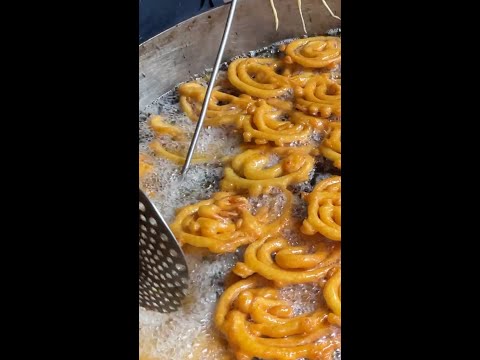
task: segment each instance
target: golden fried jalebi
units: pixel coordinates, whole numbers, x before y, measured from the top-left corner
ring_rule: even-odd
[[[314,187],[313,191],[306,196],[308,204],[308,217],[302,222],[301,231],[307,235],[312,235],[318,232],[329,239],[339,241],[341,240],[341,176],[333,176],[320,182]]]
[[[293,41],[285,47],[282,47],[286,55],[284,60],[287,64],[292,63],[296,63],[308,68],[332,68],[341,61],[341,40],[337,37],[320,36],[300,39]]]
[[[164,158],[169,160],[178,165],[183,165],[185,161],[185,156],[168,151],[157,141],[153,141],[150,143],[150,147],[156,155]],[[197,155],[192,156],[192,164],[208,162],[211,159]]]
[[[341,123],[337,122],[331,122],[328,127],[327,134],[325,138],[320,146],[320,153],[326,158],[332,161],[334,166],[341,170]]]
[[[341,86],[337,80],[331,80],[327,74],[312,76],[306,83],[305,87],[296,86],[294,90],[296,101],[296,108],[308,114],[320,116],[326,118],[330,117],[332,115],[341,116]]]
[[[311,313],[298,316],[294,315],[292,307],[285,301],[280,299],[278,290],[271,287],[269,282],[258,275],[254,275],[231,286],[223,293],[217,305],[215,316],[215,324],[226,337],[238,360],[249,359],[256,357],[267,360],[271,359],[280,360],[296,360],[301,358],[316,359],[329,359],[333,351],[339,345],[336,337],[326,339],[322,341],[320,340],[331,333],[326,311],[322,309],[317,310]]]
[[[179,127],[166,123],[160,115],[154,115],[150,117],[150,126],[157,134],[162,135],[168,135],[175,139],[182,139],[185,137],[183,131]]]
[[[256,215],[252,215],[248,201],[245,197],[226,192],[216,193],[211,199],[187,206],[179,210],[175,219],[171,226],[173,232],[179,241],[196,247],[207,248],[214,253],[232,252],[242,245],[248,244],[269,233],[277,234],[289,222],[292,204],[292,194],[285,190],[286,202],[279,217],[272,222],[269,222],[269,209],[265,207],[259,210]]]
[[[204,123],[206,126],[233,125],[240,128],[244,119],[248,117],[248,113],[253,111],[255,101],[248,95],[243,94],[237,97],[217,90],[213,90],[208,107]],[[206,92],[206,88],[197,83],[191,82],[180,85],[178,90],[180,95],[180,107],[192,121],[197,121],[199,117]]]
[[[330,313],[328,317],[328,321],[332,324],[336,325],[341,326],[341,270],[339,267],[334,274],[329,278],[325,285],[323,289],[323,294],[329,308],[331,309],[332,313]]]
[[[277,119],[284,114],[264,102],[256,109],[253,117],[243,122],[243,135],[244,141],[249,142],[253,141],[257,144],[266,144],[270,141],[275,143],[278,146],[295,142],[306,142],[312,131],[312,127],[299,116],[296,117],[292,116],[289,122]]]
[[[287,78],[276,73],[275,70],[281,65],[281,61],[265,58],[241,58],[232,62],[228,68],[228,79],[233,86],[239,90],[249,95],[264,99],[279,96],[286,93],[291,88]]]
[[[249,245],[245,252],[243,262],[238,262],[232,271],[243,278],[257,273],[270,280],[274,281],[276,286],[281,286],[300,283],[317,282],[326,275],[329,270],[339,262],[340,258],[340,251],[339,244],[334,244],[328,245],[322,242],[316,242],[310,250],[310,246],[291,246],[284,238],[273,238],[265,237]]]
[[[247,190],[251,196],[257,196],[261,194],[270,192],[274,187],[285,188],[289,185],[296,184],[308,180],[310,172],[312,171],[314,163],[314,158],[308,154],[312,149],[308,147],[279,147],[275,148],[268,146],[261,146],[255,149],[249,149],[238,155],[233,158],[231,165],[226,167],[224,173],[224,178],[221,183],[221,190],[228,191]],[[274,157],[278,157],[278,162],[274,165],[269,165]]]

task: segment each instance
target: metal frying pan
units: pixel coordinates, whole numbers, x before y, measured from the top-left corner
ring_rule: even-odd
[[[169,29],[140,45],[139,52],[139,108],[140,112],[160,96],[181,82],[212,67],[224,29],[229,6],[220,6],[181,23]],[[296,0],[277,0],[275,4],[280,22],[279,28],[276,32],[269,0],[239,0],[223,59],[227,60],[251,50],[259,49],[280,40],[304,35]],[[340,28],[340,20],[333,18],[320,0],[302,0],[302,9],[308,34],[322,34],[333,28]],[[335,14],[340,15],[340,0],[328,0],[329,5]],[[145,297],[149,292],[162,290],[147,284],[141,284]],[[174,290],[183,290],[184,284],[180,284],[181,289]],[[150,279],[154,285],[156,279]]]
[[[187,80],[193,75],[202,73],[206,68],[212,68],[224,28],[229,6],[220,6],[183,22],[165,31],[143,43],[139,47],[139,112],[143,112],[145,107],[178,84]],[[297,0],[274,0],[280,23],[279,28],[276,32],[269,0],[239,0],[228,43],[224,55],[224,61],[244,53],[267,46],[279,40],[302,36],[303,30],[297,6]],[[320,0],[302,0],[302,9],[308,34],[322,34],[333,28],[339,28],[341,24],[340,20],[332,17]],[[327,0],[328,4],[335,14],[341,17],[340,6],[340,0]]]

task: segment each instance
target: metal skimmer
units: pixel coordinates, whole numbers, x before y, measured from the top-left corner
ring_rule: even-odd
[[[188,288],[188,270],[183,251],[172,232],[157,209],[143,192],[139,189],[139,263],[140,267],[139,286],[139,304],[146,309],[165,313],[174,311],[179,308]]]

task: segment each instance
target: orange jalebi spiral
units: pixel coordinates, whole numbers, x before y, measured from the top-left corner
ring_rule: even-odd
[[[261,102],[255,111],[253,116],[243,122],[243,135],[244,141],[249,142],[253,141],[257,144],[265,144],[272,142],[279,146],[292,143],[303,143],[307,142],[313,130],[313,127],[319,128],[323,127],[323,123],[321,119],[306,116],[300,112],[294,112],[286,121],[277,119],[286,113],[277,110],[265,102]]]
[[[231,165],[226,167],[224,173],[224,178],[221,183],[221,189],[224,191],[233,191],[244,190],[248,191],[250,195],[257,196],[261,194],[270,192],[274,187],[285,188],[289,185],[296,184],[308,180],[310,172],[312,171],[314,163],[313,157],[309,153],[312,147],[281,147],[275,148],[268,146],[261,146],[254,149],[249,149],[238,155],[233,158]],[[278,160],[276,164],[270,165],[272,158],[277,156]]]
[[[215,193],[211,199],[187,206],[178,210],[175,220],[171,225],[171,229],[179,241],[196,247],[207,248],[214,253],[221,253],[232,252],[242,245],[248,244],[269,233],[276,234],[289,223],[292,204],[292,194],[285,190],[284,194],[286,201],[281,214],[277,219],[269,222],[269,209],[264,207],[258,211],[256,215],[252,215],[250,206],[246,197],[226,192]]]
[[[266,99],[283,95],[291,88],[288,79],[281,75],[277,74],[275,70],[280,67],[282,63],[277,60],[266,58],[240,58],[232,62],[228,68],[228,79],[233,86],[244,93],[253,96]]]
[[[287,64],[296,63],[308,68],[332,68],[341,61],[341,42],[340,38],[336,37],[319,36],[295,40],[281,49],[285,51],[285,56],[284,60]]]
[[[237,97],[217,90],[213,90],[209,103],[204,124],[208,126],[231,125],[240,128],[245,118],[249,116],[248,113],[252,112],[255,102],[250,96],[243,94]],[[197,83],[191,82],[180,85],[178,90],[180,95],[180,107],[192,121],[197,121],[201,111],[206,92],[206,88]]]
[[[327,118],[332,115],[341,116],[341,86],[337,80],[331,80],[327,74],[312,76],[306,83],[304,87],[298,86],[294,88],[296,108],[306,113]]]
[[[328,337],[331,333],[330,325],[327,320],[328,315],[324,309],[319,309],[311,313],[295,316],[292,307],[285,301],[280,299],[278,290],[271,287],[269,282],[257,274],[230,286],[222,295],[217,305],[215,316],[215,324],[226,337],[237,358],[242,360],[256,357],[267,360],[296,360],[301,358],[316,359],[331,359],[334,350],[340,346],[338,337]]]
[[[341,122],[331,122],[328,126],[326,138],[322,142],[319,149],[321,154],[326,158],[332,161],[334,166],[341,170]]]
[[[341,326],[341,270],[339,267],[334,273],[327,281],[323,289],[323,294],[328,306],[332,312],[328,317],[328,321],[332,324],[339,326]]]
[[[333,176],[320,182],[314,187],[313,191],[306,196],[306,200],[308,203],[308,217],[302,222],[301,231],[307,235],[312,235],[318,232],[331,240],[341,241],[341,176]]]
[[[257,273],[270,280],[274,281],[276,286],[282,286],[292,284],[316,282],[323,278],[332,267],[338,264],[340,257],[340,247],[338,243],[328,244],[321,242],[316,242],[312,247],[308,246],[291,246],[284,238],[273,238],[267,237],[258,240],[248,246],[245,252],[243,262],[238,262],[232,271],[244,279],[254,273]]]

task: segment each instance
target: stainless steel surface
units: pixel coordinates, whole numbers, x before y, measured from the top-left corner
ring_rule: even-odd
[[[146,309],[165,313],[177,310],[180,306],[187,290],[188,276],[188,270],[183,251],[170,229],[159,212],[143,192],[139,189],[139,261],[140,265],[139,288],[139,304]]]
[[[139,111],[143,109],[157,98],[181,82],[188,80],[190,76],[201,73],[206,69],[211,67],[214,62],[224,27],[224,20],[227,16],[229,6],[220,6],[179,24],[140,45],[139,50]],[[297,2],[293,0],[283,0],[275,2],[280,22],[278,31],[275,31],[275,25],[269,0],[239,0],[236,9],[235,20],[232,25],[228,42],[222,60],[226,60],[243,53],[266,46],[281,39],[285,39],[304,35],[301,20],[298,13]],[[302,7],[308,35],[321,34],[332,28],[340,27],[341,21],[331,16],[321,0],[302,0]],[[335,14],[341,17],[340,6],[340,0],[327,0],[328,4]]]
[[[216,80],[226,44],[230,31],[238,0],[233,0],[231,4],[221,42],[218,51],[213,69],[202,106],[202,109],[193,136],[182,171],[183,176],[188,170],[196,145],[207,111],[209,102]],[[204,40],[208,42],[208,39]]]

